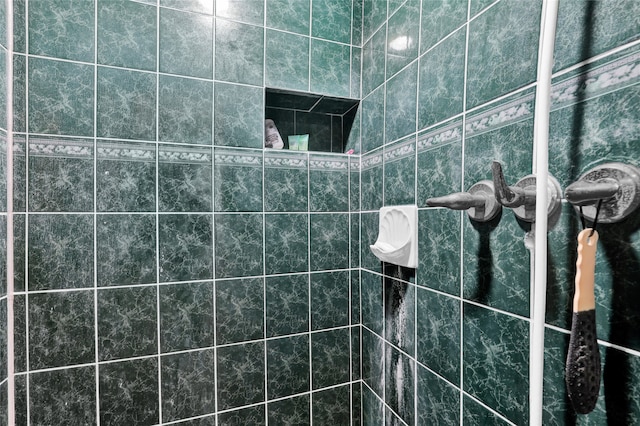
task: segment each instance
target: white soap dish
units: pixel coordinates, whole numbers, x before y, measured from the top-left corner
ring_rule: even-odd
[[[379,234],[375,243],[370,248],[374,255],[382,261],[411,268],[417,268],[417,219],[418,217],[416,205],[405,205],[401,206],[391,206],[380,208]]]

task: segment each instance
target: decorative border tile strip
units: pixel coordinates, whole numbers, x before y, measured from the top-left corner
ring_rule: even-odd
[[[558,109],[572,104],[602,95],[621,88],[630,85],[640,82],[640,51],[636,53],[623,57],[590,70],[579,75],[573,76],[567,80],[556,83],[553,87],[551,96],[552,102],[552,110]]]
[[[107,142],[99,141],[97,148],[97,158],[101,160],[133,161],[136,162],[155,162],[156,156],[156,149],[155,144],[151,144],[124,142]]]
[[[87,159],[93,158],[93,140],[77,139],[29,138],[29,156],[53,157]]]
[[[219,165],[248,166],[249,167],[262,167],[263,158],[262,155],[262,151],[238,150],[224,150],[216,148],[214,151],[214,164]]]
[[[411,136],[411,138],[403,142],[395,143],[390,146],[386,146],[384,150],[384,162],[390,162],[395,161],[415,155],[415,138]]]
[[[418,152],[428,150],[440,146],[445,145],[462,140],[462,121],[457,120],[448,125],[429,130],[418,136],[417,147]]]
[[[179,146],[172,146],[164,145],[159,148],[158,156],[159,162],[172,163],[183,163],[206,164],[212,164],[212,157],[211,148]]]
[[[354,170],[359,170],[361,167],[361,160],[360,156],[352,156],[349,160],[350,168]]]
[[[377,166],[381,166],[383,163],[383,153],[381,149],[371,153],[365,154],[362,159],[362,171],[373,168]]]
[[[306,169],[308,164],[308,154],[299,152],[292,152],[267,150],[265,151],[264,160],[265,167],[274,168],[304,169]]]
[[[348,170],[349,166],[349,158],[345,155],[328,156],[316,155],[311,154],[309,160],[309,168],[313,170]]]
[[[490,131],[528,119],[533,118],[535,93],[531,93],[527,95],[499,105],[471,118],[466,124],[465,128],[467,136],[470,137]]]

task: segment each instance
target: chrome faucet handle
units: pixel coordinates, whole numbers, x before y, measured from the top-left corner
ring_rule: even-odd
[[[513,186],[509,186],[506,182],[501,163],[493,160],[491,167],[496,199],[500,204],[506,207],[512,208],[517,217],[527,222],[535,222],[536,189],[536,179],[535,175],[528,175],[521,179]],[[548,184],[548,201],[547,212],[549,218],[554,217],[559,210],[562,198],[562,194],[560,186],[556,179],[549,175]]]
[[[535,189],[532,190],[530,187],[514,186],[509,186],[506,182],[501,163],[493,161],[491,166],[494,186],[496,191],[496,198],[501,205],[511,208],[516,208],[522,206],[535,206]]]
[[[568,186],[565,191],[565,199],[577,208],[582,207],[582,213],[586,219],[593,222],[597,210],[596,206],[599,200],[602,200],[601,210],[598,216],[598,223],[614,223],[623,219],[633,212],[640,204],[640,168],[628,164],[616,162],[605,163],[595,167],[584,174],[575,182]]]
[[[492,181],[488,180],[484,180],[475,184],[469,188],[468,192],[461,192],[450,194],[445,196],[430,198],[426,201],[426,205],[432,207],[445,207],[454,210],[466,210],[469,217],[478,222],[485,222],[490,220],[497,216],[501,209],[500,204],[496,202],[494,195],[494,186]]]

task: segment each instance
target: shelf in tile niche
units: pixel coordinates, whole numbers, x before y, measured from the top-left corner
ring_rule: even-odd
[[[276,127],[284,143],[284,149],[290,149],[289,136],[309,134],[307,151],[344,153],[346,148],[360,101],[355,99],[332,97],[306,92],[297,92],[266,88],[265,101],[265,120],[272,120]]]

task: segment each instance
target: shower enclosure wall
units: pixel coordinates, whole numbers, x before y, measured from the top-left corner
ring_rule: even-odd
[[[13,212],[0,213],[0,229],[13,216],[15,329],[6,330],[6,280],[0,280],[0,418],[7,419],[7,350],[15,356],[15,424],[182,424],[186,425],[305,424],[528,424],[529,254],[522,241],[528,228],[508,210],[488,224],[472,223],[464,213],[423,207],[425,199],[463,190],[490,175],[490,160],[502,161],[509,182],[531,173],[535,85],[541,3],[515,0],[230,0],[188,1],[166,0],[14,0],[12,17],[0,6],[1,24],[13,19],[12,38],[0,28],[0,54],[12,61],[14,74],[0,73],[13,86],[13,166],[7,171],[3,153],[0,167],[13,177]],[[640,4],[636,1],[561,1],[556,42],[548,168],[564,188],[599,162],[621,161],[640,166]],[[601,397],[594,413],[577,419],[565,395],[563,372],[568,340],[578,218],[566,204],[559,222],[550,229],[543,424],[634,424],[640,422],[640,313],[637,309],[640,239],[638,213],[620,224],[602,226],[596,273],[598,332],[604,369]],[[362,99],[347,146],[355,155],[263,150],[264,87]],[[416,203],[419,207],[419,265],[415,273],[379,263],[368,249],[377,236],[380,206]],[[15,336],[15,348],[5,348],[7,330]],[[7,108],[7,95],[1,89],[0,114]]]

